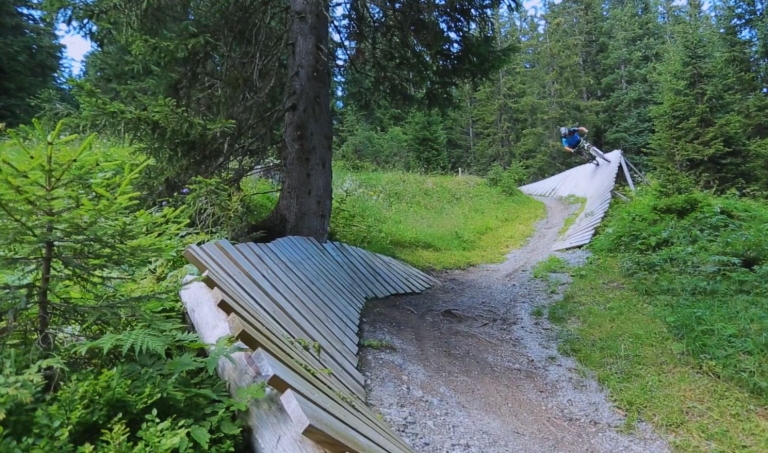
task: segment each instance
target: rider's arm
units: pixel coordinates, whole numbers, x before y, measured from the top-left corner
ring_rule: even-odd
[[[583,127],[580,127],[578,128],[580,133],[583,134],[587,134],[588,132],[588,130],[587,129]]]
[[[564,149],[569,152],[574,152],[572,151],[574,150],[567,146],[567,143],[565,138],[563,138],[561,139]]]

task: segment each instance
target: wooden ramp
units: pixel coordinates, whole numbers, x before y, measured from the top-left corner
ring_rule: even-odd
[[[425,291],[438,281],[408,265],[388,257],[336,242],[320,243],[311,238],[286,237],[267,244],[246,243],[234,245],[225,240],[189,247],[184,256],[202,272],[220,307],[229,316],[233,334],[253,351],[252,359],[270,386],[280,392],[283,406],[304,435],[321,445],[329,452],[372,453],[413,452],[411,448],[365,405],[364,378],[358,370],[358,329],[361,309],[367,299]]]
[[[565,197],[571,195],[587,199],[583,211],[561,239],[553,245],[552,250],[560,250],[580,246],[589,243],[594,234],[595,230],[602,220],[609,207],[619,167],[622,167],[630,185],[633,187],[626,163],[620,150],[615,150],[605,155],[612,163],[607,163],[601,160],[599,166],[589,163],[573,168],[549,178],[520,187],[521,191],[530,195],[545,197]]]

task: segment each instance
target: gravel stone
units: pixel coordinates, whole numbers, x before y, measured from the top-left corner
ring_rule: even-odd
[[[605,392],[591,376],[585,376],[573,359],[559,355],[557,348],[557,330],[545,317],[537,318],[532,313],[536,307],[546,307],[561,297],[570,280],[567,275],[559,275],[554,293],[548,281],[532,279],[531,267],[553,253],[574,266],[582,265],[590,255],[585,251],[550,252],[565,218],[576,208],[556,199],[538,198],[547,205],[548,216],[537,225],[537,231],[524,247],[510,253],[504,263],[442,273],[440,285],[423,295],[393,297],[368,303],[362,326],[363,337],[388,341],[396,350],[363,349],[361,359],[369,403],[418,453],[597,452],[669,452],[669,446],[645,423],[639,423],[633,433],[619,433],[626,419],[609,401]]]

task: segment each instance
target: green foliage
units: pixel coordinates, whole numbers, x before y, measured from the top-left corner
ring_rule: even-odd
[[[437,111],[423,112],[416,110],[409,112],[403,126],[388,124],[371,126],[350,108],[345,112],[340,149],[340,158],[346,163],[360,169],[364,168],[366,164],[385,169],[391,169],[429,173],[445,171],[449,169],[449,164],[446,145],[447,138],[442,124],[443,118]]]
[[[768,331],[768,293],[765,282],[768,271],[768,209],[765,204],[729,197],[714,197],[700,193],[665,197],[651,191],[638,197],[630,204],[620,206],[611,214],[602,234],[594,241],[593,248],[598,254],[621,257],[623,274],[632,279],[632,290],[649,298],[657,315],[667,323],[671,332],[702,369],[731,381],[768,402],[768,344],[765,339]]]
[[[580,271],[574,272],[575,277],[563,300],[550,307],[548,316],[551,321],[562,324],[562,352],[572,355],[583,365],[593,371],[615,402],[627,415],[627,428],[631,429],[640,420],[651,423],[671,444],[675,452],[733,452],[756,453],[768,450],[768,421],[765,416],[765,400],[709,372],[702,372],[701,364],[690,357],[679,337],[673,335],[663,313],[658,310],[658,295],[638,290],[643,281],[637,282],[622,270],[623,263],[633,258],[628,253],[608,256],[601,252]],[[707,300],[701,299],[699,306],[701,310],[707,311]],[[731,329],[735,326],[723,323],[720,328]]]
[[[6,123],[9,128],[28,122],[38,111],[32,100],[37,96],[56,89],[56,80],[62,56],[62,46],[55,33],[55,24],[40,11],[41,2],[37,0],[14,0],[0,2],[0,124]]]
[[[498,187],[505,195],[512,196],[523,195],[518,187],[526,180],[526,171],[521,165],[512,165],[504,170],[500,165],[496,164],[489,171],[486,177],[486,182],[492,187]]]
[[[352,173],[342,168],[335,168],[334,213],[331,222],[332,235],[334,239],[399,258],[419,267],[440,269],[460,268],[483,263],[501,261],[509,250],[519,246],[532,233],[535,222],[544,215],[544,206],[534,199],[523,196],[507,197],[497,188],[489,186],[477,177],[423,176],[409,173],[385,172]]]
[[[547,278],[552,273],[561,273],[566,271],[569,266],[562,258],[554,255],[551,255],[544,260],[539,262],[533,267],[532,272],[533,277],[538,279]]]
[[[217,361],[232,349],[222,342],[209,356],[202,356],[193,352],[203,346],[195,335],[185,331],[184,326],[156,317],[151,325],[139,325],[125,332],[107,334],[92,342],[85,342],[60,350],[60,359],[36,362],[27,367],[16,353],[5,354],[0,381],[9,390],[0,395],[0,448],[5,452],[53,451],[74,452],[180,452],[191,451],[224,452],[243,451],[242,423],[235,418],[235,412],[244,409],[249,400],[263,396],[263,387],[256,386],[241,389],[236,399],[230,397],[225,384],[214,372]],[[54,392],[47,385],[43,373],[56,373],[60,380]]]
[[[361,339],[361,346],[367,348],[378,350],[382,350],[386,349],[391,350],[397,349],[390,343],[384,340],[368,339]]]
[[[151,163],[143,161],[128,148],[113,146],[92,137],[62,136],[63,123],[49,133],[36,121],[34,127],[10,132],[11,140],[0,141],[0,230],[4,233],[0,238],[0,363],[0,451],[12,453],[47,451],[78,452],[128,452],[241,451],[243,424],[234,417],[247,401],[263,395],[263,388],[245,388],[235,400],[229,396],[225,384],[213,373],[218,360],[233,350],[227,339],[206,355],[200,354],[205,346],[186,326],[171,320],[180,318],[181,307],[178,299],[180,252],[189,241],[205,237],[187,230],[186,207],[142,209],[133,185]]]
[[[45,347],[51,347],[57,332],[64,338],[70,335],[60,330],[68,326],[79,325],[77,335],[97,335],[103,332],[106,310],[120,309],[127,316],[137,299],[149,294],[139,286],[129,285],[130,280],[158,274],[162,277],[162,263],[176,260],[186,220],[182,209],[143,210],[137,207],[138,194],[132,187],[148,162],[143,163],[126,148],[112,147],[95,141],[94,137],[60,136],[62,122],[52,133],[46,133],[38,122],[34,129],[11,130],[12,139],[0,143],[0,209],[4,214],[1,222],[4,234],[0,236],[0,263],[6,276],[0,287],[6,294],[0,306],[5,336],[27,344],[36,338]]]
[[[194,176],[223,177],[237,182],[259,162],[274,153],[283,114],[282,106],[285,75],[283,34],[287,20],[286,8],[272,8],[261,1],[201,1],[181,0],[171,4],[158,0],[137,3],[131,0],[52,0],[50,4],[66,21],[78,26],[98,47],[87,56],[84,78],[73,83],[73,92],[80,106],[77,118],[85,129],[131,141],[160,164],[152,168],[152,177],[143,190],[154,199],[165,196],[187,185]],[[258,49],[259,57],[254,57],[254,49]]]
[[[242,240],[247,237],[249,228],[255,223],[269,214],[277,202],[277,189],[267,180],[255,178],[246,178],[234,187],[218,178],[210,179],[195,177],[190,186],[190,193],[183,202],[189,209],[193,224],[198,231],[212,238],[226,238],[232,240]]]

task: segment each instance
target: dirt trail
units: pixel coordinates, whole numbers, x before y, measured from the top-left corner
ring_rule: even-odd
[[[572,208],[555,199],[540,199],[547,205],[548,217],[538,225],[537,232],[524,247],[509,254],[505,263],[442,274],[442,284],[424,295],[396,297],[371,303],[363,316],[363,338],[383,340],[394,346],[395,350],[366,350],[361,354],[369,402],[420,453],[580,452],[667,452],[669,448],[645,424],[631,434],[620,434],[617,430],[625,419],[613,408],[596,382],[577,373],[575,361],[557,354],[555,333],[544,318],[538,318],[532,313],[537,306],[545,306],[558,298],[562,287],[553,294],[549,283],[531,278],[530,267],[548,256],[562,225]],[[583,251],[557,254],[575,264],[587,257]]]

